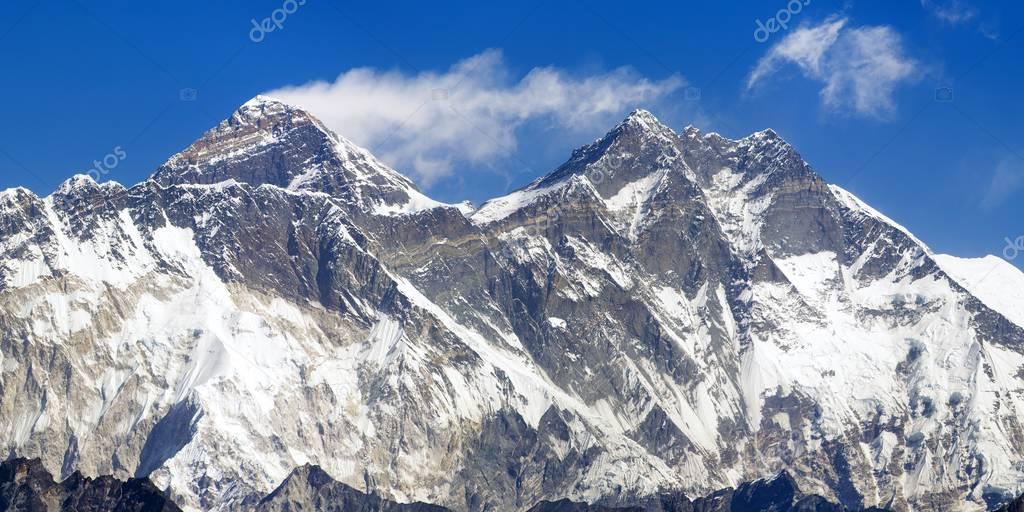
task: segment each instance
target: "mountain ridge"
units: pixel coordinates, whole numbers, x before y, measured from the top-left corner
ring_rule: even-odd
[[[0,463],[0,505],[6,510],[22,512],[41,512],[45,510],[93,511],[114,510],[136,510],[142,512],[174,512],[180,510],[146,478],[134,479],[124,482],[107,477],[92,480],[75,473],[56,483],[38,459],[11,459]],[[820,497],[801,493],[790,476],[784,472],[770,478],[742,484],[736,489],[724,489],[693,501],[682,495],[663,494],[634,505],[591,505],[568,500],[544,501],[529,508],[530,512],[604,511],[691,512],[711,512],[731,510],[760,510],[818,512],[845,512],[843,508],[826,502]],[[334,480],[318,466],[308,464],[294,469],[273,491],[249,506],[253,511],[260,512],[315,510],[320,511],[371,512],[446,512],[450,509],[423,503],[397,503],[383,499],[373,493],[365,493]]]
[[[1,387],[25,389],[18,397],[3,392],[7,451],[40,455],[48,468],[82,468],[91,474],[147,474],[189,508],[235,507],[269,491],[294,468],[314,461],[343,483],[357,483],[400,501],[434,502],[460,510],[527,507],[546,498],[625,502],[672,488],[697,496],[786,469],[801,487],[852,508],[881,503],[927,510],[1008,497],[1017,490],[1020,376],[1024,330],[941,270],[927,247],[895,223],[827,184],[772,130],[733,140],[688,129],[678,135],[640,110],[535,183],[475,211],[415,198],[409,181],[357,149],[338,150],[337,136],[272,100],[259,97],[159,169],[152,179],[130,188],[73,179],[45,198],[18,189],[0,194],[3,227]]]

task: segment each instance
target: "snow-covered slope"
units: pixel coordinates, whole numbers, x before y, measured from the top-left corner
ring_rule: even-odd
[[[152,179],[130,188],[75,177],[45,198],[20,188],[0,193],[0,433],[4,451],[41,459],[52,473],[147,475],[189,510],[244,509],[298,467],[313,463],[339,482],[399,501],[424,501],[460,510],[517,510],[558,498],[614,504],[638,503],[663,490],[696,496],[787,470],[801,489],[852,506],[879,505],[901,510],[973,510],[1022,490],[1024,459],[1024,337],[1015,290],[972,281],[975,265],[936,255],[904,229],[843,190],[825,183],[780,136],[769,130],[736,141],[690,129],[677,134],[642,110],[523,190],[487,202],[477,212],[427,199],[402,176],[298,109],[260,96],[159,168]],[[1003,267],[1002,285],[1021,278]]]
[[[942,269],[988,306],[1002,314],[1019,326],[1024,327],[1024,272],[1002,258],[990,255],[982,258],[960,258],[949,255],[936,255],[935,259]]]

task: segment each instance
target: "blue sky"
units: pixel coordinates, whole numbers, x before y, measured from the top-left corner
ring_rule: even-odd
[[[418,181],[436,199],[480,201],[522,185],[565,161],[572,149],[601,135],[629,110],[644,106],[676,130],[688,124],[736,138],[770,126],[793,144],[826,179],[847,188],[904,225],[938,251],[967,256],[1002,253],[1009,240],[1024,236],[1024,34],[1024,6],[1012,1],[948,0],[854,1],[614,2],[594,1],[489,3],[363,2],[222,0],[215,2],[17,0],[6,2],[1,24],[0,187],[25,186],[45,195],[69,176],[108,158],[102,177],[133,185],[253,95],[269,91],[307,105],[342,135],[364,145]],[[261,33],[252,27],[270,17],[281,26]]]

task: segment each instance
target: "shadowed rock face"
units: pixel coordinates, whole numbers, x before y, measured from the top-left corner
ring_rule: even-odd
[[[269,504],[362,498],[352,489],[365,489],[380,503],[432,502],[456,511],[519,510],[562,498],[608,506],[710,507],[770,499],[796,510],[827,510],[825,503],[942,511],[962,502],[1001,502],[1022,483],[1024,331],[944,272],[923,243],[842,189],[829,185],[779,135],[767,130],[736,141],[690,129],[675,133],[646,112],[636,112],[595,143],[577,150],[566,164],[522,190],[484,204],[476,212],[426,199],[411,183],[301,110],[258,97],[157,170],[152,179],[129,188],[74,177],[48,198],[20,189],[0,193],[0,428],[0,452],[38,457],[52,473],[149,477],[187,509],[248,510],[288,479]],[[788,477],[690,502],[686,499],[784,471]]]
[[[123,481],[107,476],[92,479],[75,472],[61,482],[56,482],[38,459],[15,458],[0,464],[0,510],[18,512],[177,512],[181,510],[146,478]]]
[[[1017,498],[1011,502],[997,508],[995,512],[1024,512],[1024,496],[1022,496]]]

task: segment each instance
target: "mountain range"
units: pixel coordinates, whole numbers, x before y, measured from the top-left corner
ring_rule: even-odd
[[[937,254],[903,227],[821,176],[772,129],[734,140],[688,127],[676,133],[642,109],[526,187],[478,206],[433,201],[406,178],[299,108],[260,95],[132,187],[75,176],[44,198],[20,187],[0,192],[0,441],[9,458],[54,481],[99,476],[152,485],[184,510],[322,509],[356,495],[405,510],[606,510],[598,507],[638,507],[648,510],[985,510],[1007,504],[1024,486],[1024,274],[999,258],[967,259]],[[729,489],[779,488],[786,507],[727,499],[728,508],[654,508],[659,496],[678,496],[677,503]]]

